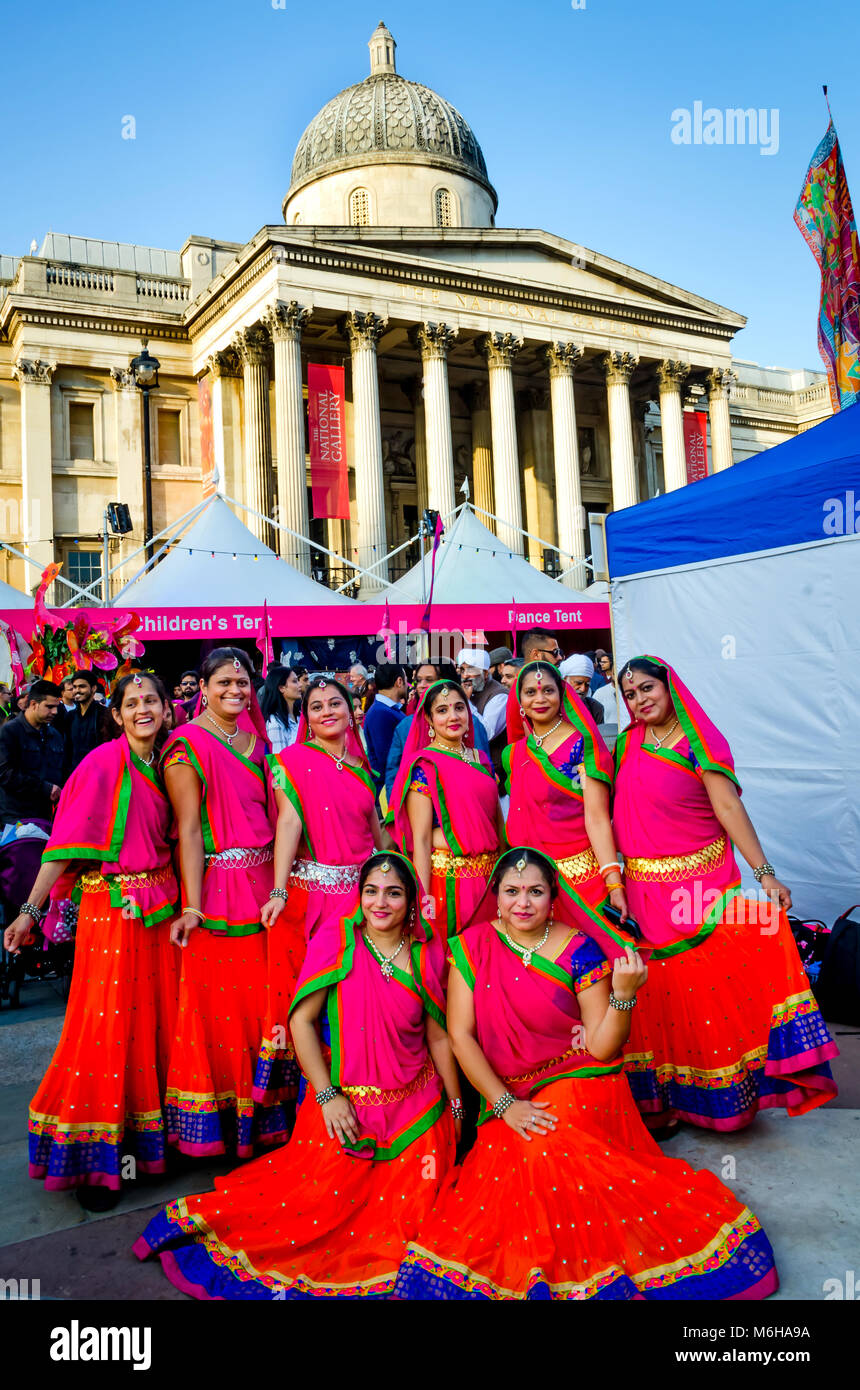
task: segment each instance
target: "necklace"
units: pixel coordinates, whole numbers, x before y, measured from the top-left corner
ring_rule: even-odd
[[[404,945],[405,936],[401,936],[400,942],[394,952],[387,956],[377,947],[367,932],[365,932],[365,938],[380,963],[381,974],[388,980],[393,976],[394,970],[394,961]]]
[[[679,725],[679,721],[677,717],[670,729],[659,739],[652,730],[654,742],[652,746],[659,749],[666,740]]]
[[[233,741],[238,737],[241,731],[237,727],[233,733],[229,733],[225,730],[221,728],[220,724],[205,710],[204,715],[222,736],[229,746],[232,746]]]
[[[156,759],[156,755],[154,749],[152,753],[149,758],[141,759],[141,760],[146,766],[151,767],[155,765]]]
[[[336,768],[339,772],[343,770],[344,763],[348,750],[345,742],[342,753],[338,756],[332,753],[315,740],[314,745],[321,751],[322,751],[335,762]]]
[[[530,948],[523,947],[512,938],[504,927],[501,928],[505,938],[511,947],[521,956],[526,967],[530,966],[533,954],[541,949],[546,943],[548,939],[550,928],[550,923],[548,922],[543,936],[539,942]],[[501,920],[498,918],[499,926],[501,927]]]
[[[448,751],[454,753],[468,764],[472,764],[472,759],[469,755],[471,751],[461,742],[458,748],[450,747],[443,747],[442,751]]]
[[[560,717],[554,725],[544,734],[540,736],[533,735],[535,743],[539,749],[542,747],[544,741],[549,737],[560,727],[563,722],[563,718]]]

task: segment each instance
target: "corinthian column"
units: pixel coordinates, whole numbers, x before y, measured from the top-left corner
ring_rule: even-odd
[[[207,358],[207,371],[211,379],[213,452],[220,490],[242,502],[246,502],[242,461],[241,395],[239,385],[244,370],[236,350],[228,348],[214,353]]]
[[[523,344],[523,339],[510,332],[495,332],[486,337],[480,345],[488,361],[493,460],[495,479],[495,511],[499,519],[496,529],[499,539],[517,554],[523,555],[521,487],[520,480],[512,365],[513,359]]]
[[[387,552],[381,430],[377,360],[377,341],[387,321],[372,312],[351,311],[341,322],[342,331],[348,336],[351,351],[356,487],[356,506],[358,526],[358,561],[364,569],[374,568],[375,577],[362,576],[361,589],[363,594],[377,592],[383,588],[388,578],[387,566],[379,563]]]
[[[417,375],[402,382],[402,388],[413,409],[413,427],[417,509],[419,520],[429,505],[424,395],[423,375]]]
[[[269,517],[272,510],[272,460],[269,397],[269,336],[259,324],[240,330],[233,343],[242,363],[244,394],[244,468],[246,505]],[[271,526],[257,517],[249,516],[246,524],[264,544],[272,545]]]
[[[141,423],[141,394],[136,386],[133,374],[127,367],[112,367],[109,374],[115,393],[116,450],[117,468],[117,495],[129,504],[133,528],[131,533],[120,538],[121,559],[125,559],[142,543],[144,526],[144,490],[142,462]]]
[[[669,491],[685,486],[687,482],[685,447],[684,443],[681,387],[690,370],[690,364],[681,361],[666,359],[659,364],[657,371],[659,386],[659,397],[665,490]]]
[[[715,369],[708,373],[707,378],[712,459],[714,472],[725,470],[733,465],[733,452],[729,406],[729,395],[736,378],[734,373],[729,369]]]
[[[472,450],[472,469],[475,506],[487,512],[496,513],[494,484],[489,384],[485,378],[470,384],[467,390],[467,401],[471,414]]]
[[[275,402],[278,505],[278,520],[305,538],[309,533],[301,347],[301,332],[313,312],[293,300],[287,304],[279,302],[264,313],[263,322],[274,342]],[[311,574],[310,546],[283,532],[279,532],[279,553],[307,575]]]
[[[13,366],[13,375],[20,383],[21,454],[22,464],[22,524],[20,528],[26,552],[43,568],[54,561],[54,547],[51,408],[51,382],[58,363],[20,358]],[[38,581],[36,569],[27,565],[26,585],[29,590]]]
[[[425,322],[412,329],[412,341],[419,348],[423,366],[427,472],[429,506],[446,516],[455,509],[452,432],[447,365],[447,354],[458,332],[446,324]]]
[[[629,384],[633,371],[638,363],[638,357],[627,351],[611,350],[604,359],[607,387],[607,397],[610,443],[613,510],[618,510],[636,504],[638,497],[635,456],[634,455]]]
[[[573,374],[582,350],[570,342],[554,342],[545,349],[544,358],[549,370],[552,419],[558,538],[564,571],[576,566],[562,581],[566,587],[580,590],[586,588],[587,576],[585,561],[584,520],[581,493]]]

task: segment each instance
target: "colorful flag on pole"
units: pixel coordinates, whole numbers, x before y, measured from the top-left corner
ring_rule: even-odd
[[[847,407],[860,400],[860,255],[857,230],[848,186],[832,116],[827,130],[810,163],[793,218],[821,269],[821,292],[818,321],[818,346],[826,367],[833,411]]]
[[[437,552],[444,532],[441,515],[437,515],[431,559],[431,582],[427,605],[424,612],[421,623],[421,629],[429,635],[430,629],[430,621],[435,580]]]
[[[387,662],[392,662],[394,658],[392,639],[394,632],[391,626],[390,609],[388,600],[386,600],[382,624],[377,635],[383,640],[385,656]]]

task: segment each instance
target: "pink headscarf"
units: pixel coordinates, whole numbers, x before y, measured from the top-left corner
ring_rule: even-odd
[[[474,723],[471,709],[467,696],[457,682],[449,680],[438,680],[429,686],[423,694],[412,717],[412,722],[406,737],[400,764],[392,789],[389,805],[395,812],[402,806],[409,785],[411,768],[416,757],[424,750],[433,747],[428,731],[429,716],[425,713],[427,702],[436,690],[445,687],[461,695],[466,705],[468,721],[468,731],[464,741],[467,747],[475,749]]]
[[[738,785],[733,757],[728,742],[708,716],[669,663],[657,656],[646,654],[638,657],[632,657],[629,661],[646,660],[663,669],[676,714],[696,759],[702,770],[720,772]],[[627,661],[618,674],[619,688],[623,674],[630,668]],[[634,717],[625,696],[625,700],[632,725],[639,723]]]
[[[520,691],[525,675],[539,667],[550,669],[562,688],[561,712],[583,738],[584,751],[583,760],[588,775],[604,782],[611,787],[613,778],[613,762],[593,718],[583,701],[571,685],[566,682],[558,669],[551,663],[542,660],[529,662],[521,668],[508,696],[506,718],[509,743],[513,743],[533,733],[533,729],[520,713]]]
[[[347,688],[338,681],[327,677],[320,677],[313,680],[308,689],[308,693],[315,689],[325,689],[331,685],[341,694],[347,703],[350,719],[346,734],[346,751],[357,760],[366,771],[372,774],[366,750],[360,736],[355,718],[353,699]],[[309,743],[312,738],[308,721],[305,714],[303,701],[303,708],[299,719],[296,740],[296,744]]]

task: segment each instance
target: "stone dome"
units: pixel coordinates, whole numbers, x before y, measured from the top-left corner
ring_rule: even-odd
[[[369,77],[343,90],[321,109],[304,131],[296,149],[285,207],[306,184],[336,172],[369,166],[414,164],[426,166],[475,181],[490,195],[494,211],[498,201],[488,175],[482,150],[469,124],[451,104],[432,89],[398,75],[394,61],[395,41],[382,22],[370,40],[371,70]]]

